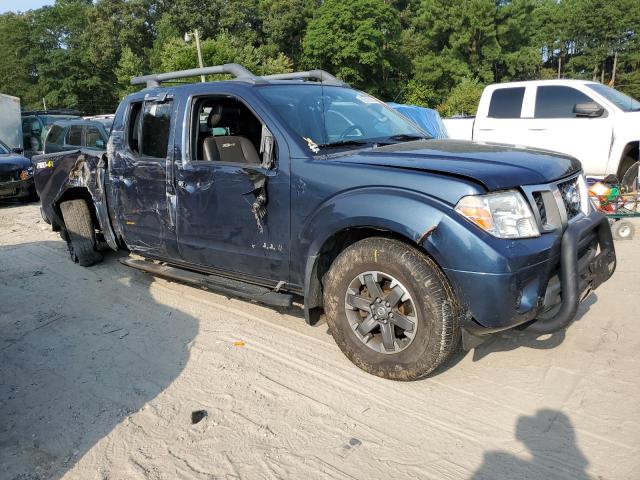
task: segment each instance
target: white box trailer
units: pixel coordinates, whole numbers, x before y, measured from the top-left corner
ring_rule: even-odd
[[[21,110],[19,98],[4,94],[0,94],[0,140],[11,148],[23,148],[23,140],[21,120]]]

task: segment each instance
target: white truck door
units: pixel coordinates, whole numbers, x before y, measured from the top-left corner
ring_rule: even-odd
[[[527,132],[526,126],[522,123],[521,116],[525,94],[526,86],[501,87],[487,87],[478,110],[475,122],[473,140],[480,141],[516,144],[521,144]]]
[[[612,140],[613,118],[611,112],[601,105],[604,110],[603,114],[598,117],[577,116],[574,110],[576,105],[595,101],[588,95],[570,86],[555,85],[537,86],[533,118],[524,119],[527,129],[527,137],[525,145],[559,152],[571,155],[580,160],[587,175],[604,176]]]

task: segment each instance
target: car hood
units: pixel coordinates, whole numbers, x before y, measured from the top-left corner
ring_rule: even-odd
[[[21,170],[26,169],[31,166],[31,161],[25,157],[21,155],[15,154],[0,154],[0,173],[9,173],[13,172],[17,170]]]
[[[336,156],[334,161],[359,163],[432,172],[465,177],[481,183],[489,190],[500,190],[519,186],[549,183],[579,171],[581,167],[580,162],[575,158],[559,153],[510,145],[466,141],[446,139],[447,140],[421,140],[389,145],[372,149],[356,151],[351,154]]]

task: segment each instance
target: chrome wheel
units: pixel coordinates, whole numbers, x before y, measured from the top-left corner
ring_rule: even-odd
[[[368,271],[357,276],[349,284],[345,298],[345,312],[351,328],[362,343],[377,352],[385,354],[393,354],[401,352],[409,346],[415,337],[418,323],[415,303],[406,287],[391,275],[377,271]]]

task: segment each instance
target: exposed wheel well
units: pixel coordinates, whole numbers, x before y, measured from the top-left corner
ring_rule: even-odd
[[[98,230],[99,224],[93,200],[88,190],[84,188],[76,187],[77,188],[72,188],[66,191],[54,205],[54,210],[60,222],[59,228],[65,229],[61,212],[60,205],[64,202],[70,200],[82,199],[87,203],[94,227]]]
[[[366,238],[375,237],[389,238],[399,240],[417,249],[416,243],[407,238],[392,231],[369,227],[352,227],[337,232],[328,238],[323,244],[319,251],[318,256],[310,276],[308,290],[305,297],[305,310],[307,310],[306,321],[312,325],[316,323],[323,312],[323,280],[330,267],[339,254],[351,245]]]
[[[617,175],[618,179],[621,180],[628,168],[636,162],[640,160],[640,142],[629,142],[625,147],[622,154],[618,168]]]

